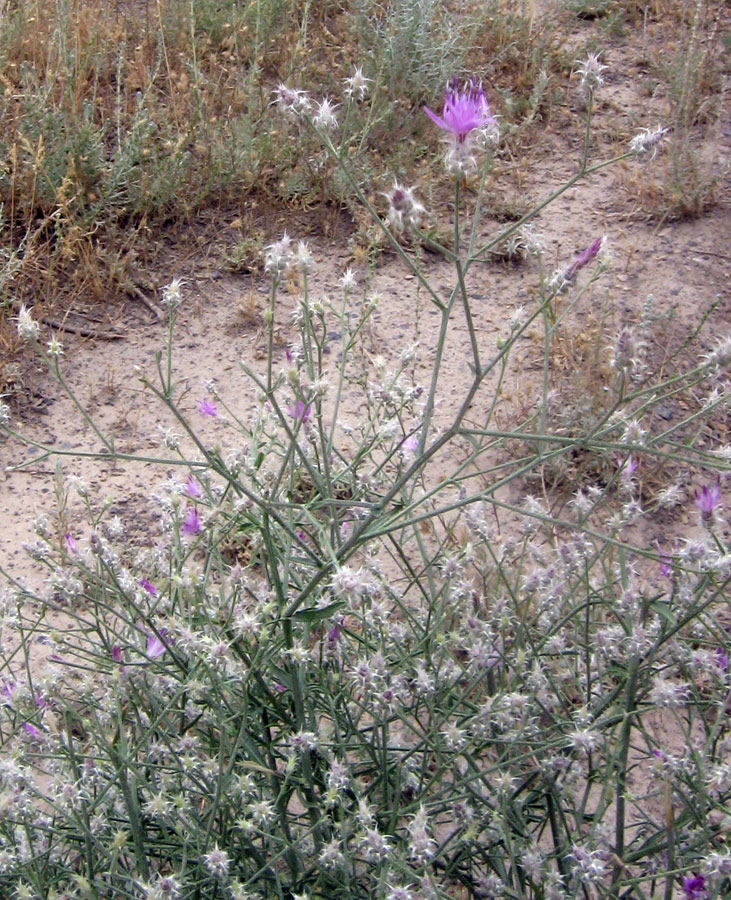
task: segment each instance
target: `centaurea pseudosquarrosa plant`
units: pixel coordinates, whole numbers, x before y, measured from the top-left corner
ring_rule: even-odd
[[[368,207],[433,303],[439,326],[425,386],[419,383],[411,351],[392,361],[358,352],[375,305],[348,276],[341,303],[312,300],[309,281],[316,254],[284,237],[267,248],[269,342],[266,375],[251,371],[255,412],[216,392],[215,400],[236,433],[229,449],[209,445],[181,409],[186,393],[170,378],[174,334],[171,321],[167,365],[147,387],[175,418],[186,441],[167,439],[159,467],[181,471],[155,494],[161,525],[149,547],[129,547],[84,492],[93,537],[70,544],[41,523],[34,552],[52,574],[44,596],[14,587],[2,605],[4,676],[15,688],[2,694],[1,741],[13,751],[0,767],[4,802],[0,823],[0,895],[170,898],[329,897],[405,900],[410,896],[469,897],[673,896],[675,890],[727,891],[730,863],[717,822],[731,801],[725,758],[729,755],[727,642],[717,616],[728,588],[728,555],[711,534],[675,552],[670,576],[654,582],[657,548],[633,545],[626,524],[639,514],[641,472],[657,457],[728,468],[728,459],[675,441],[676,421],[663,433],[649,428],[656,397],[719,380],[723,350],[667,383],[617,392],[607,417],[576,438],[543,426],[527,432],[495,421],[495,399],[525,331],[543,318],[547,344],[592,279],[569,279],[567,306],[548,318],[557,292],[543,280],[540,248],[536,306],[515,316],[496,337],[476,325],[473,265],[538,212],[485,239],[478,221],[462,222],[461,179],[455,178],[455,238],[443,255],[456,266],[451,292],[430,285],[429,272],[399,242],[390,224]],[[542,497],[513,501],[527,479],[540,486],[544,462],[580,453],[606,454],[614,463],[611,484],[583,484],[568,508]],[[435,121],[457,143],[468,144],[489,115],[473,81]],[[460,311],[466,324],[470,355],[460,395],[452,390],[437,418],[447,340]],[[357,193],[360,188],[316,103],[282,85],[279,101],[315,130]],[[299,270],[294,349],[286,359],[272,338],[282,326],[278,285]],[[20,656],[41,635],[52,647],[53,674],[10,677]],[[574,261],[572,275],[599,262],[596,241]],[[676,748],[654,724],[669,715],[680,729]],[[325,369],[333,333],[341,341],[334,379]],[[573,185],[609,163],[588,164],[589,142]],[[529,439],[542,450],[497,457],[509,440],[524,449]],[[418,240],[421,205],[405,224]],[[60,629],[46,613],[62,613],[74,626]],[[635,774],[647,770],[647,790],[636,790]],[[43,453],[68,458],[73,452],[42,446]],[[360,396],[354,413],[346,393]]]

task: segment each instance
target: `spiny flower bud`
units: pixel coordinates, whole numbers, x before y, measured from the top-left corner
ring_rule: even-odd
[[[182,301],[181,288],[184,282],[181,278],[177,277],[172,279],[168,285],[163,288],[162,303],[171,311],[177,308]]]
[[[306,91],[291,88],[281,82],[275,92],[275,102],[286,112],[295,117],[300,117],[310,111],[311,107],[311,102]]]
[[[275,275],[287,273],[291,268],[294,262],[294,253],[292,247],[292,241],[285,230],[280,240],[272,243],[266,248],[265,261],[265,271],[269,274]]]
[[[346,97],[362,101],[368,96],[369,92],[368,84],[372,80],[367,78],[363,75],[361,67],[355,67],[353,75],[349,78],[345,79],[344,84],[345,85],[344,92]]]
[[[19,336],[23,339],[28,341],[37,340],[39,333],[39,323],[33,319],[31,311],[23,304],[19,311],[17,321],[17,328]]]
[[[316,128],[326,131],[334,131],[338,126],[338,122],[335,114],[334,107],[329,98],[325,98],[317,105],[317,110],[313,117],[313,122]]]
[[[634,335],[630,329],[625,328],[618,335],[614,349],[614,353],[611,366],[619,373],[625,377],[629,375],[634,368],[635,364],[634,356],[635,352],[635,346]]]
[[[653,151],[652,156],[653,160],[657,154],[659,145],[668,129],[662,127],[658,124],[655,129],[645,128],[631,140],[629,148],[630,152],[638,156],[646,153],[650,150]]]
[[[425,209],[421,203],[416,200],[413,188],[404,188],[395,181],[392,190],[385,195],[389,203],[389,210],[387,220],[389,225],[397,232],[409,231],[414,228],[418,228]]]
[[[581,88],[586,92],[593,91],[604,83],[602,72],[609,67],[600,63],[597,54],[589,54],[587,58],[579,66],[578,73],[581,77]]]

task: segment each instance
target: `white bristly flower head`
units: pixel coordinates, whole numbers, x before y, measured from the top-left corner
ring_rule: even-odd
[[[341,284],[344,290],[353,290],[357,285],[357,279],[356,274],[351,267],[348,267],[341,279]]]
[[[643,155],[651,150],[653,160],[657,154],[659,146],[668,129],[662,127],[658,124],[655,129],[645,128],[631,140],[629,147],[630,152],[638,156]]]
[[[47,347],[49,355],[56,359],[64,354],[64,350],[62,345],[54,335],[47,343]]]
[[[539,257],[546,252],[547,246],[545,235],[538,231],[534,225],[530,224],[526,224],[521,227],[518,232],[522,243],[525,248],[526,252],[533,256]]]
[[[290,271],[293,265],[295,257],[292,247],[292,241],[287,232],[285,230],[281,239],[267,246],[265,257],[265,271],[271,275],[278,275],[285,274]]]
[[[312,269],[314,261],[309,244],[303,240],[299,240],[298,242],[295,256],[297,268],[304,274],[309,273]]]
[[[39,323],[33,319],[31,311],[23,304],[19,311],[17,321],[17,328],[19,336],[23,339],[29,341],[37,339],[39,334]]]
[[[313,117],[313,122],[316,128],[326,131],[334,131],[338,126],[338,121],[335,112],[335,108],[327,96],[318,104],[317,109]]]
[[[295,117],[299,117],[308,113],[311,108],[311,102],[306,91],[291,88],[281,82],[275,92],[275,103],[286,112]]]
[[[581,89],[586,92],[593,91],[604,83],[602,72],[609,67],[600,63],[597,54],[589,54],[588,57],[579,64],[578,73],[581,77]]]
[[[731,365],[731,333],[720,338],[715,348],[707,355],[706,360],[709,367],[716,368],[722,370],[729,368]]]
[[[222,878],[226,876],[228,872],[230,862],[228,854],[225,850],[220,849],[216,843],[212,850],[204,856],[204,861],[206,866],[211,874],[218,878]]]
[[[401,233],[419,227],[426,208],[414,197],[414,188],[405,188],[395,181],[392,190],[385,195],[389,203],[389,209],[387,219],[388,224],[397,232]]]
[[[0,426],[8,426],[11,420],[10,407],[4,401],[0,400]]]
[[[344,93],[346,97],[361,101],[367,98],[369,91],[368,85],[371,80],[364,76],[361,67],[355,67],[353,75],[344,81]]]
[[[182,302],[181,288],[184,283],[181,278],[176,277],[172,279],[170,283],[163,289],[162,302],[170,311],[175,310]]]

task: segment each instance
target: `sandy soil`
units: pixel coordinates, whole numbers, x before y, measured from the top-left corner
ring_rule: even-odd
[[[599,235],[608,235],[614,266],[582,299],[566,326],[571,334],[600,321],[607,336],[637,322],[649,294],[654,296],[656,314],[668,320],[652,350],[656,364],[662,364],[662,346],[678,346],[698,327],[711,304],[718,301],[692,348],[697,357],[731,327],[729,224],[731,220],[728,168],[731,131],[722,124],[702,152],[719,178],[715,204],[700,219],[678,222],[652,220],[638,205],[637,193],[667,160],[632,161],[580,183],[537,217],[536,224],[549,241],[547,259],[564,266]],[[265,341],[261,316],[270,284],[262,274],[234,275],[214,261],[235,238],[236,228],[222,221],[219,245],[205,256],[182,263],[172,255],[169,271],[155,274],[160,289],[175,275],[185,279],[183,304],[176,333],[174,359],[183,398],[181,405],[214,440],[226,441],[225,425],[202,421],[195,410],[213,380],[234,411],[245,419],[256,406],[255,392],[240,363],[262,372]],[[140,383],[140,371],[155,381],[155,353],[164,347],[167,325],[138,303],[114,310],[113,329],[125,337],[114,341],[92,341],[64,335],[64,376],[105,432],[114,434],[118,449],[141,456],[161,456],[160,431],[173,423]],[[54,461],[13,440],[0,440],[0,567],[40,589],[42,576],[29,562],[22,544],[33,540],[33,517],[55,515]],[[357,266],[360,288],[352,302],[377,293],[381,301],[368,336],[371,353],[392,362],[404,348],[418,341],[420,355],[412,375],[417,382],[427,378],[439,318],[401,262],[385,253],[372,275]],[[628,44],[605,48],[606,83],[599,91],[593,159],[609,157],[641,127],[668,120],[667,99],[646,97],[640,74],[644,36]],[[577,170],[583,141],[582,104],[577,78],[566,85],[567,112],[573,113],[573,127],[546,131],[528,166],[512,165],[512,177],[494,177],[489,186],[491,196],[512,202],[543,198]],[[84,479],[96,504],[108,498],[128,530],[147,540],[156,513],[150,500],[151,484],[165,479],[166,472],[145,464],[74,458],[62,457],[63,473]],[[497,337],[507,334],[509,314],[519,305],[531,306],[539,277],[533,261],[516,267],[494,259],[474,265],[468,283],[484,356],[494,352]],[[68,397],[49,378],[39,378],[33,387],[43,400],[41,411],[28,416],[21,428],[30,438],[64,452],[100,450],[100,442],[84,424]],[[339,279],[352,260],[345,240],[334,243],[316,235],[311,240],[316,263],[310,286],[312,295],[340,296]],[[539,360],[530,337],[526,337],[519,366],[513,367],[497,412],[508,424],[539,374]],[[445,408],[463,392],[469,336],[458,316],[447,347],[447,369],[439,392]],[[425,274],[445,297],[453,285],[451,270],[443,259],[425,253]],[[293,334],[290,318],[291,298],[284,297],[276,312],[282,365],[285,344]],[[83,540],[80,499],[71,496],[67,513],[69,527]],[[679,531],[695,520],[691,495],[672,523]],[[429,210],[431,220],[450,228],[448,207]],[[356,391],[346,399],[346,415],[357,418],[359,398]],[[491,237],[503,226],[488,214],[481,233]],[[648,545],[669,524],[645,523]],[[446,182],[439,159],[434,162],[435,181]],[[301,237],[290,223],[292,237]],[[281,232],[272,228],[271,241]],[[429,190],[419,193],[428,202]]]

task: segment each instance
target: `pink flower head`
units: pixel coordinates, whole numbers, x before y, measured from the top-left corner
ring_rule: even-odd
[[[311,404],[305,404],[302,400],[298,400],[296,407],[288,407],[288,414],[298,422],[305,424],[308,422],[311,414],[312,406]]]
[[[435,124],[455,137],[458,143],[463,143],[469,133],[476,129],[480,129],[494,122],[485,93],[481,85],[477,84],[474,78],[460,91],[455,76],[451,85],[447,85],[443,110],[441,117],[425,106],[425,111]]]
[[[700,512],[702,519],[706,520],[711,517],[714,510],[720,503],[721,498],[720,475],[717,476],[716,484],[711,487],[707,486],[703,486],[700,491],[695,491],[695,504]]]
[[[194,535],[199,534],[202,530],[202,524],[197,509],[192,506],[188,506],[186,511],[182,526],[182,530],[185,535]]]
[[[149,594],[154,597],[158,596],[158,590],[154,584],[144,577],[140,579],[140,584],[143,589]]]
[[[625,459],[621,456],[617,454],[617,464],[622,470],[622,474],[629,478],[638,468],[638,463],[631,454]]]
[[[202,416],[209,417],[218,417],[218,411],[215,403],[207,397],[205,397],[199,402],[198,409]]]
[[[598,254],[602,246],[603,238],[599,237],[593,243],[579,254],[571,265],[569,265],[563,274],[563,277],[566,282],[572,282],[578,272],[592,261]]]
[[[404,440],[403,445],[403,450],[405,453],[414,454],[418,450],[419,442],[419,436],[416,434],[412,434]]]
[[[121,647],[118,645],[114,645],[111,650],[111,654],[113,661],[119,663],[123,661],[123,653]]]
[[[160,637],[152,633],[148,633],[148,636],[146,652],[148,657],[155,658],[161,657],[167,651],[167,645],[164,641],[166,630],[164,627],[159,630]]]
[[[683,882],[683,887],[685,894],[686,900],[699,900],[708,896],[705,884],[706,880],[703,875],[696,875],[686,877]]]
[[[717,664],[724,674],[728,674],[729,670],[729,656],[727,652],[725,652],[723,648],[719,647],[715,652]]]
[[[664,553],[658,540],[656,542],[658,549],[658,557],[660,565],[660,574],[664,577],[671,577],[673,573],[671,564],[672,560],[669,556]]]
[[[191,472],[186,480],[185,492],[187,496],[193,499],[199,499],[202,495],[203,491],[200,483]]]

